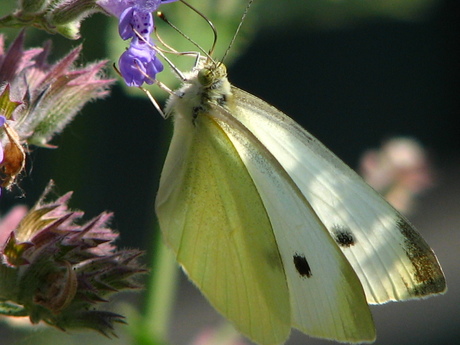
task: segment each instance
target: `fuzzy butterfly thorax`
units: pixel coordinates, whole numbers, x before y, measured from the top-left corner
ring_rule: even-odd
[[[188,119],[195,119],[199,116],[200,112],[209,111],[210,104],[213,104],[228,108],[231,103],[232,95],[231,86],[227,78],[227,70],[223,63],[213,61],[208,58],[203,58],[191,72],[186,74],[186,79],[183,83],[183,86],[170,97],[167,103],[165,112],[167,115],[171,114],[180,116],[184,116]]]

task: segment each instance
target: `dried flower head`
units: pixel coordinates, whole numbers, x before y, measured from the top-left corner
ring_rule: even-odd
[[[242,335],[235,330],[234,327],[227,323],[222,325],[214,328],[207,328],[198,333],[198,334],[193,340],[190,344],[193,345],[248,345],[248,343],[243,339]]]
[[[46,147],[53,147],[49,143],[51,139],[65,127],[88,101],[106,96],[108,92],[108,87],[114,81],[101,78],[101,71],[105,63],[104,61],[79,68],[74,66],[82,47],[77,47],[60,61],[53,65],[48,64],[47,58],[51,48],[50,43],[46,43],[44,47],[27,50],[23,50],[24,32],[22,32],[5,52],[3,38],[0,34],[0,114],[6,118],[6,122],[0,129],[0,139],[4,152],[4,159],[0,166],[2,186],[7,187],[14,183],[16,176],[23,170],[25,157],[23,145],[30,144]]]
[[[112,215],[106,212],[81,226],[76,222],[83,216],[83,212],[69,210],[67,205],[72,193],[68,193],[54,201],[46,202],[45,199],[50,190],[50,185],[37,203],[26,215],[23,207],[12,211],[5,217],[0,225],[0,277],[0,314],[12,316],[29,316],[31,322],[35,324],[41,321],[63,330],[78,328],[94,329],[108,336],[113,333],[113,324],[123,322],[123,316],[111,312],[94,309],[94,305],[106,301],[108,296],[116,292],[141,287],[134,278],[146,270],[136,262],[141,252],[137,250],[117,250],[113,244],[118,236],[107,224]]]
[[[366,182],[383,195],[395,208],[404,213],[408,213],[413,209],[416,196],[420,194],[433,185],[433,173],[426,153],[422,146],[414,139],[401,137],[397,137],[385,142],[380,150],[369,150],[362,156],[360,167],[361,173]]]

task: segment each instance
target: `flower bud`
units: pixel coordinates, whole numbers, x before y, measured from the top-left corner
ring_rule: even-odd
[[[43,12],[47,7],[50,2],[50,0],[21,0],[20,2],[20,6],[22,13],[28,15],[37,14]]]
[[[60,26],[76,22],[78,23],[91,14],[99,10],[99,7],[95,5],[95,0],[64,0],[55,5],[47,15],[47,18],[50,25]]]
[[[21,145],[30,144],[46,147],[51,147],[50,140],[65,127],[88,101],[108,95],[108,88],[112,80],[102,79],[102,72],[105,62],[100,62],[80,67],[75,67],[75,62],[79,55],[81,47],[76,48],[58,62],[54,64],[48,64],[47,59],[51,49],[49,42],[44,44],[43,47],[27,50],[23,50],[24,36],[23,31],[10,46],[8,50],[4,50],[2,38],[0,35],[0,112],[8,121],[0,130],[0,138],[4,146],[10,142]]]
[[[55,28],[56,32],[67,38],[72,40],[76,40],[80,38],[80,22],[76,21],[74,22],[69,23],[62,25],[57,25]]]

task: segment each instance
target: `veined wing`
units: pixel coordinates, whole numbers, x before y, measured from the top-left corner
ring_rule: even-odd
[[[291,328],[289,294],[283,266],[268,216],[254,184],[240,157],[227,136],[213,119],[203,114],[194,119],[176,116],[174,134],[161,177],[159,190],[156,202],[156,210],[165,239],[175,252],[178,261],[183,267],[192,281],[197,285],[214,307],[229,319],[241,332],[260,344],[280,344],[288,337]]]
[[[312,336],[332,339],[344,342],[359,342],[375,340],[375,329],[362,287],[356,274],[300,191],[286,172],[266,148],[257,139],[253,134],[249,131],[227,111],[220,106],[212,105],[210,113],[228,136],[238,152],[255,184],[268,214],[282,259],[289,289],[292,318],[292,326]]]
[[[364,288],[368,303],[382,303],[393,300],[403,300],[441,293],[446,289],[444,276],[434,253],[409,222],[391,206],[353,171],[310,134],[294,121],[270,105],[250,94],[232,86],[236,109],[234,116],[247,127],[281,164],[301,191],[352,265]]]

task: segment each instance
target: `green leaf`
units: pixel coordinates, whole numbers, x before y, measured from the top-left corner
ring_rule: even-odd
[[[0,95],[0,115],[2,115],[11,120],[12,114],[16,108],[22,104],[22,102],[14,101],[10,99],[10,86],[8,83]]]

